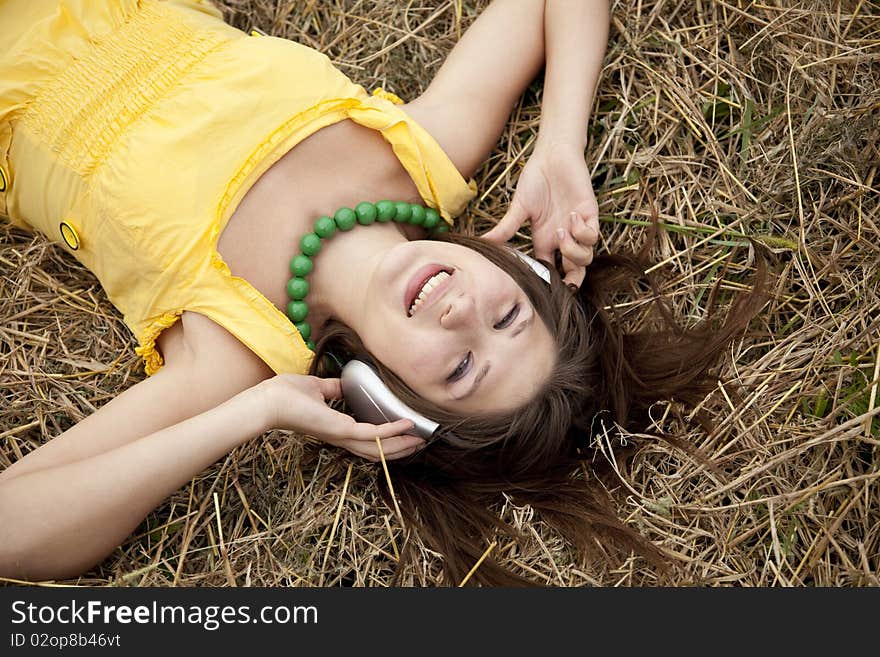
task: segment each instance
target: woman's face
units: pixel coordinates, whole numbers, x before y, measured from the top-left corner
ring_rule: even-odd
[[[450,411],[463,413],[484,412],[514,409],[529,400],[546,380],[555,362],[554,342],[548,330],[522,290],[507,273],[473,250],[459,244],[413,239],[389,250],[369,281],[364,301],[368,310],[358,333],[368,349],[420,396]],[[442,270],[434,279],[432,289],[421,289],[424,278]],[[421,298],[412,310],[410,300]]]

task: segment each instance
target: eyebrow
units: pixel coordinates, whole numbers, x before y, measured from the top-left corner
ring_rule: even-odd
[[[491,362],[487,362],[479,374],[475,378],[474,382],[470,388],[461,399],[465,399],[475,392],[477,388],[488,373],[491,367]],[[510,335],[510,339],[514,338],[522,332],[527,326],[531,325],[536,315],[537,314],[533,312],[529,319],[521,322],[517,329]]]

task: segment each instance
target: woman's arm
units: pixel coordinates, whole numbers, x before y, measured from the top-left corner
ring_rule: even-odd
[[[495,146],[514,103],[545,63],[541,121],[535,148],[521,177],[509,211],[484,238],[501,242],[508,240],[526,219],[532,220],[532,236],[536,257],[552,263],[554,249],[560,249],[567,282],[579,285],[598,237],[598,210],[584,156],[588,123],[608,37],[609,7],[608,0],[494,0],[457,43],[426,92],[406,108],[432,133],[465,177],[471,175]]]
[[[327,406],[327,400],[342,398],[341,381],[301,375],[278,375],[251,387],[219,405],[175,425],[86,458],[0,480],[0,525],[3,529],[3,539],[0,543],[0,576],[34,580],[75,576],[95,564],[121,543],[152,509],[194,476],[244,442],[274,427],[308,434],[372,460],[380,458],[376,439],[381,439],[383,455],[390,460],[411,454],[425,443],[422,438],[402,434],[413,427],[406,419],[380,425],[360,422]]]
[[[546,61],[538,140],[546,144],[565,143],[579,147],[582,152],[586,146],[587,126],[607,44],[609,25],[609,0],[545,0],[544,29]]]
[[[212,463],[248,439],[266,430],[265,417],[252,388],[193,418],[107,451],[79,460],[22,474],[0,482],[0,525],[3,529],[3,538],[0,542],[0,576],[33,580],[66,578],[80,574],[102,559],[124,540],[144,517],[170,494]]]
[[[469,178],[495,147],[513,108],[518,99],[539,72],[544,62],[544,0],[494,0],[468,28],[453,48],[423,94],[404,107],[438,142],[465,178]]]
[[[405,107],[432,133],[465,177],[472,175],[496,145],[516,101],[545,65],[541,120],[539,126],[539,139],[546,143],[564,142],[585,147],[587,126],[606,48],[610,18],[608,0],[493,0],[467,30],[449,54],[423,94]]]
[[[521,174],[508,211],[495,227],[484,235],[485,240],[506,242],[528,218],[532,223],[531,235],[536,257],[549,263],[554,263],[554,251],[560,251],[564,280],[569,285],[580,286],[585,276],[585,267],[592,262],[594,246],[599,240],[598,208],[585,157],[587,126],[607,42],[609,21],[609,8],[606,0],[546,0],[544,21],[546,59],[541,118],[535,147]]]
[[[272,427],[300,431],[375,461],[378,453],[375,437],[381,437],[385,457],[392,460],[409,454],[424,441],[416,437],[400,435],[411,427],[406,421],[376,426],[359,422],[330,408],[325,402],[342,396],[338,380],[293,375],[265,378],[272,372],[249,350],[226,331],[203,316],[186,313],[180,323],[163,333],[162,343],[167,365],[156,374],[132,387],[81,422],[0,473],[0,575],[20,579],[61,578],[78,575],[107,555],[166,497],[232,449]]]
[[[21,474],[64,464],[98,454],[158,431],[214,407],[245,389],[271,376],[273,372],[256,355],[223,328],[201,315],[185,312],[180,320],[161,334],[158,342],[166,364],[154,375],[125,390],[95,412],[58,436],[42,445],[0,473],[0,481],[6,481]]]
[[[59,577],[77,574],[115,548],[157,502],[170,492],[166,477],[194,476],[199,470],[185,473],[204,443],[185,440],[163,451],[161,441],[153,438],[164,430],[211,409],[271,375],[270,371],[253,353],[222,328],[200,315],[185,312],[179,322],[164,331],[159,340],[166,364],[158,373],[132,386],[80,422],[0,473],[0,575],[24,578]],[[163,469],[163,477],[141,467],[139,453],[152,444],[149,461]],[[190,460],[178,460],[180,448],[188,451]],[[205,452],[203,459],[210,459],[214,452]]]

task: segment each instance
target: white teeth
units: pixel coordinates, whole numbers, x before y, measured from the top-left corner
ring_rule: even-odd
[[[417,308],[423,303],[432,289],[436,287],[446,279],[450,277],[450,274],[445,271],[440,271],[428,280],[421,289],[409,310],[409,316],[412,316]]]

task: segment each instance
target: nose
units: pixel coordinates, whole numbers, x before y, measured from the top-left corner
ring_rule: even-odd
[[[473,296],[462,291],[449,300],[447,309],[443,313],[440,318],[441,326],[446,329],[456,329],[470,326],[476,319],[476,313],[475,302]]]

